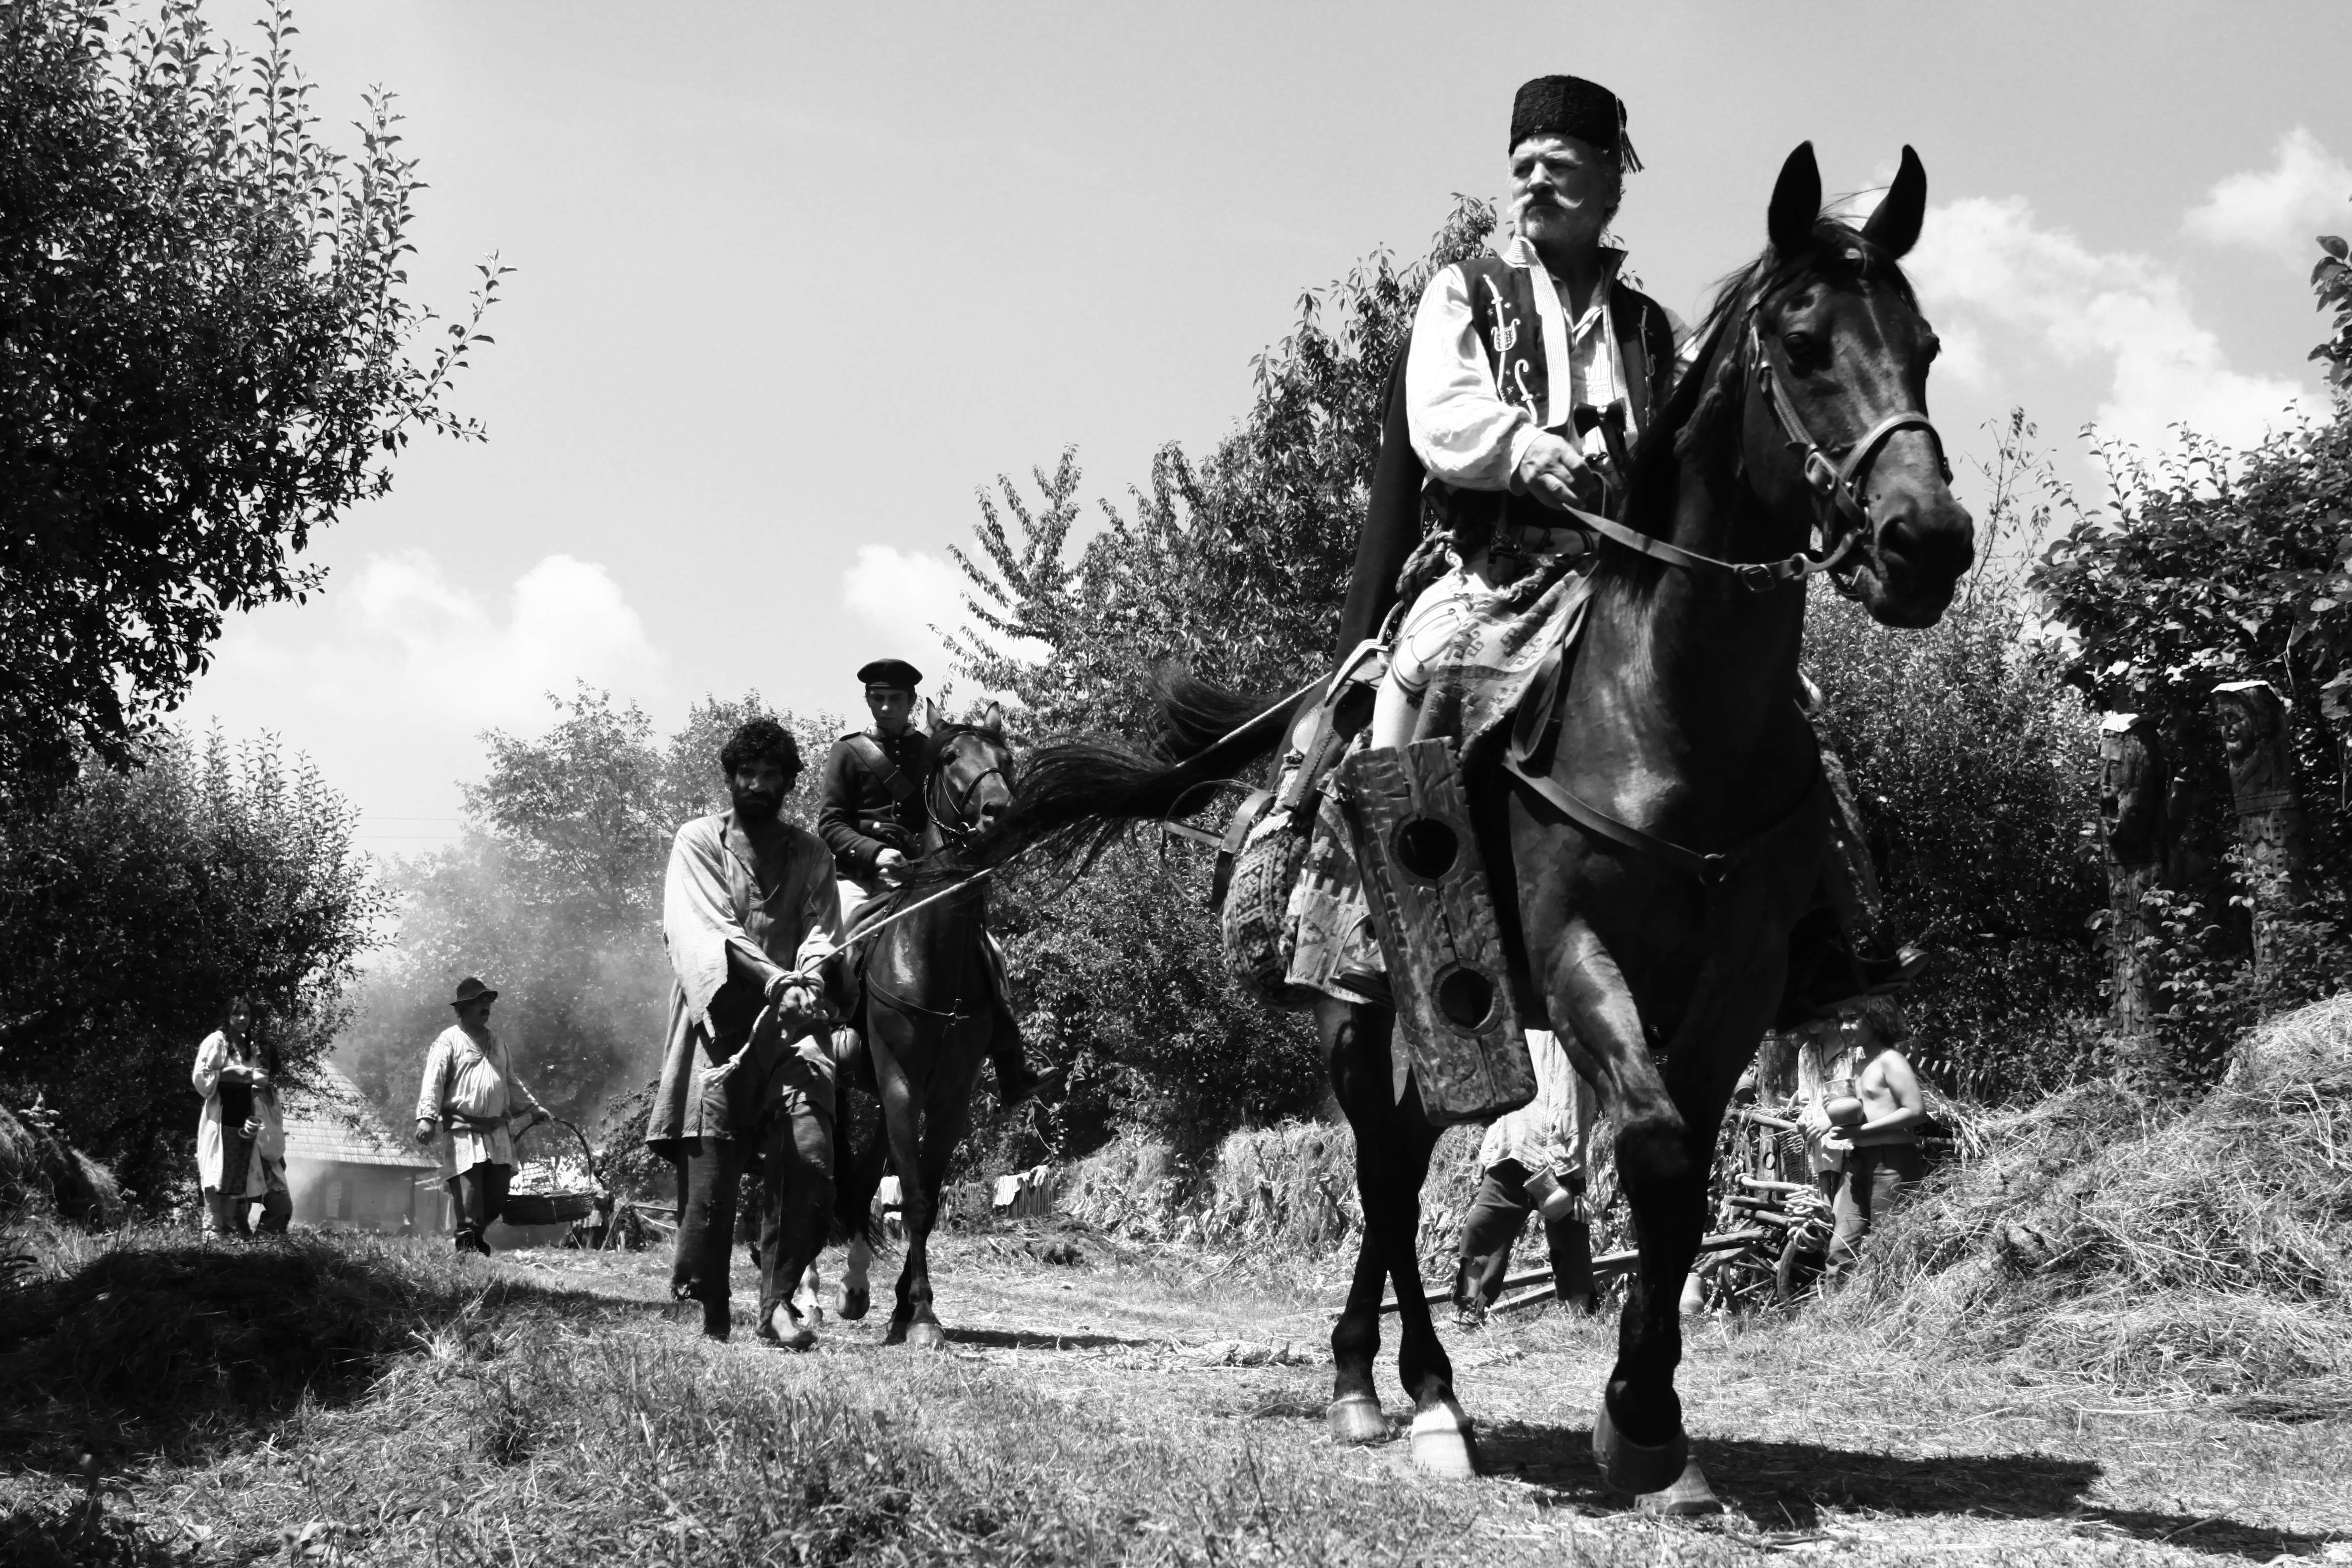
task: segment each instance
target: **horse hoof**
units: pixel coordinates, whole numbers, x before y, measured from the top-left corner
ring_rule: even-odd
[[[816,1336],[813,1329],[804,1321],[796,1321],[789,1308],[780,1306],[774,1310],[766,1324],[764,1337],[782,1349],[797,1352],[804,1352],[815,1346]]]
[[[944,1351],[947,1346],[947,1338],[941,1326],[934,1321],[919,1321],[911,1323],[907,1328],[904,1342],[912,1348],[931,1351]]]
[[[1615,1427],[1604,1400],[1592,1431],[1593,1454],[1605,1479],[1613,1489],[1641,1497],[1650,1494],[1664,1495],[1675,1486],[1690,1466],[1685,1436],[1679,1431],[1666,1443],[1649,1446],[1624,1437]],[[1698,1484],[1705,1490],[1703,1476]]]
[[[843,1321],[856,1321],[863,1320],[866,1316],[870,1307],[869,1291],[864,1288],[855,1289],[845,1286],[842,1291],[837,1314]]]
[[[1415,1467],[1444,1479],[1469,1479],[1476,1475],[1474,1448],[1467,1420],[1451,1401],[1417,1412],[1411,1427],[1410,1454]]]
[[[1390,1436],[1390,1428],[1377,1400],[1370,1395],[1357,1394],[1336,1398],[1327,1409],[1327,1422],[1330,1435],[1335,1442],[1344,1445],[1356,1445],[1383,1442]]]
[[[1686,1462],[1678,1479],[1665,1489],[1637,1495],[1634,1505],[1638,1513],[1672,1517],[1685,1517],[1723,1512],[1723,1506],[1712,1491],[1698,1463],[1693,1460]]]

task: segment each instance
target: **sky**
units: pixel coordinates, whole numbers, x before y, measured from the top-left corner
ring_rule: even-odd
[[[1642,160],[1616,226],[1648,290],[1695,319],[1715,279],[1757,253],[1779,164],[1810,139],[1832,192],[1882,185],[1907,142],[1928,169],[1931,212],[1909,268],[1945,347],[1929,392],[1969,500],[1990,423],[2020,405],[2087,502],[2102,485],[2079,430],[2158,447],[2177,421],[2237,443],[2326,402],[2305,355],[2324,332],[2305,285],[2317,234],[2352,230],[2352,110],[2337,64],[2352,51],[2352,5],[2165,0],[1908,6],[1848,3],[1031,5],[602,4],[602,0],[307,0],[295,51],[331,126],[357,119],[370,86],[395,91],[420,173],[415,296],[451,314],[490,253],[514,269],[455,404],[488,426],[486,443],[421,442],[401,457],[393,490],[314,537],[328,591],[233,620],[181,717],[300,751],[362,808],[362,848],[411,854],[457,834],[460,781],[480,776],[483,731],[535,731],[578,681],[638,704],[667,731],[699,696],[757,690],[800,713],[857,709],[856,666],[887,653],[949,675],[933,627],[964,618],[950,546],[970,541],[980,490],[1077,450],[1089,494],[1121,502],[1167,441],[1205,452],[1248,406],[1251,358],[1288,331],[1300,296],[1377,249],[1417,257],[1460,194],[1500,195],[1512,91],[1529,75],[1573,71],[1620,92]],[[250,5],[211,0],[215,26],[245,37]]]

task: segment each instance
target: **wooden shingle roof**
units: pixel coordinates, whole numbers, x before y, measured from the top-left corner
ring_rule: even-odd
[[[417,1149],[389,1129],[352,1080],[330,1061],[321,1060],[305,1073],[301,1083],[289,1082],[282,1089],[281,1108],[289,1160],[391,1166],[420,1170],[438,1170],[436,1154]]]

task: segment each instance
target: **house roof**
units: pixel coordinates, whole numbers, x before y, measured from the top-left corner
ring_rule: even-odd
[[[353,1081],[331,1062],[322,1060],[306,1072],[302,1082],[289,1082],[283,1087],[280,1109],[289,1160],[389,1166],[420,1170],[438,1170],[438,1159],[404,1142],[387,1127]]]

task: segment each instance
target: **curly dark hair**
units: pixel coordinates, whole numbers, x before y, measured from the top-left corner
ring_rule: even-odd
[[[750,720],[736,728],[720,751],[719,763],[723,773],[731,777],[738,768],[748,763],[764,759],[775,760],[789,775],[798,775],[803,765],[796,740],[789,731],[772,719],[762,717]]]

